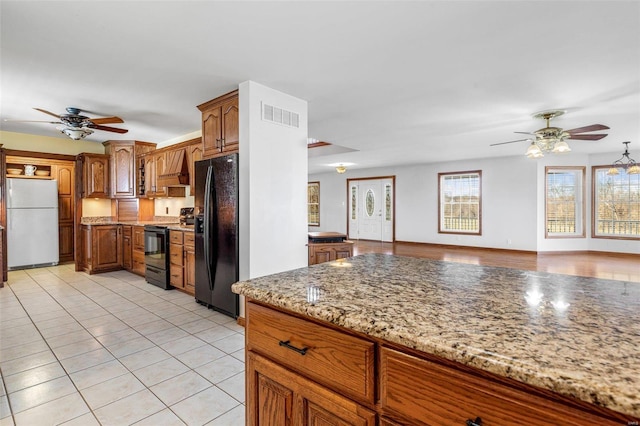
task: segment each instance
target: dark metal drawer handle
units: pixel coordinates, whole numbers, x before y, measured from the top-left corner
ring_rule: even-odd
[[[466,425],[469,426],[482,426],[482,420],[480,417],[476,417],[476,419],[474,420],[469,419],[466,421]]]
[[[310,348],[306,347],[302,348],[298,348],[292,345],[291,345],[289,340],[285,341],[279,341],[279,346],[282,346],[297,352],[302,355],[305,355],[307,351]]]

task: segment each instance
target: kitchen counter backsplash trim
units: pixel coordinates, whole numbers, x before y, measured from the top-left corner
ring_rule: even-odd
[[[556,274],[377,254],[367,254],[240,282],[233,285],[233,291],[246,297],[372,336],[585,401],[640,418],[640,284]]]

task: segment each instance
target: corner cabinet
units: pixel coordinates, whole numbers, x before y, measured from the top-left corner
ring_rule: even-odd
[[[82,243],[81,252],[81,258],[79,264],[81,269],[90,274],[119,270],[122,269],[123,264],[122,257],[122,225],[81,225],[81,239]]]
[[[210,158],[237,152],[239,141],[239,114],[238,91],[236,90],[197,106],[202,113],[202,132],[203,158]]]
[[[110,186],[109,155],[101,154],[82,153],[78,158],[82,164],[82,198],[110,198]]]

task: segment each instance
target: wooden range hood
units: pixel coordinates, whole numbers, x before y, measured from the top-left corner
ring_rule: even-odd
[[[165,187],[189,185],[189,176],[188,165],[186,161],[186,153],[185,149],[179,149],[177,150],[167,152],[167,159],[165,172],[157,177],[157,182],[160,187],[165,186]]]

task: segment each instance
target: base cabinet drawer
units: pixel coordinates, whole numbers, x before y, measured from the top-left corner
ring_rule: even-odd
[[[376,413],[317,384],[253,352],[247,352],[247,425],[256,426],[307,425],[330,426],[376,426]]]
[[[183,267],[178,265],[170,264],[170,275],[169,279],[172,286],[176,288],[184,288],[183,271]]]
[[[138,251],[134,250],[132,254],[133,264],[132,268],[132,272],[138,275],[145,276],[145,264],[144,251]]]
[[[400,424],[425,425],[458,425],[473,424],[466,421],[480,418],[482,426],[525,425],[550,426],[616,425],[620,424],[557,401],[503,385],[486,378],[472,374],[387,348],[383,346],[380,350],[380,404],[384,418],[397,419]],[[396,424],[388,421],[382,425],[392,425]]]
[[[249,349],[264,354],[278,363],[298,372],[317,382],[355,399],[369,403],[374,403],[374,375],[375,343],[340,332],[330,328],[252,303],[247,303],[247,344]]]

